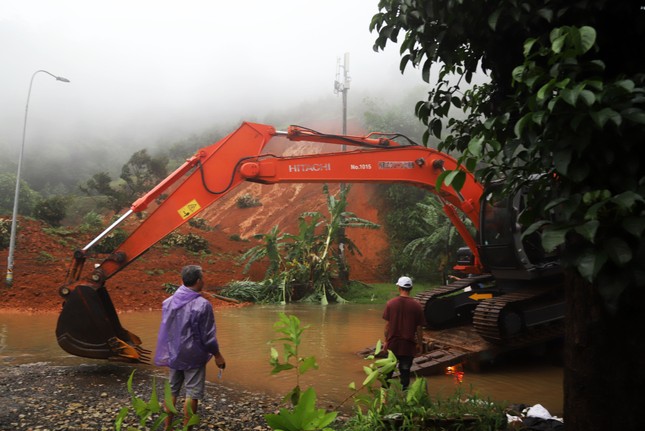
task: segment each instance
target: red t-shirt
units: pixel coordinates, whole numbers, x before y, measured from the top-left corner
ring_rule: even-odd
[[[424,326],[425,322],[423,309],[419,303],[411,297],[398,296],[387,302],[383,315],[383,319],[389,322],[388,336],[386,340],[386,348],[395,354],[401,356],[414,356],[416,352],[416,331],[419,326]]]

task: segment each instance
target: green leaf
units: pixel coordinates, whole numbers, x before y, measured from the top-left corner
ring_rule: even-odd
[[[116,431],[120,431],[121,429],[122,424],[125,418],[128,414],[129,413],[129,409],[128,407],[124,407],[120,409],[118,414],[115,420],[115,429]]]
[[[636,108],[629,108],[622,111],[621,113],[624,118],[632,122],[641,124],[645,124],[645,113],[643,110]]]
[[[579,29],[581,45],[582,50],[581,54],[583,54],[590,50],[594,46],[596,39],[596,32],[594,28],[589,26],[584,26]]]
[[[310,356],[310,357],[305,358],[302,362],[299,367],[299,373],[302,374],[312,369],[318,369],[318,365],[314,356]]]
[[[595,241],[595,236],[597,231],[600,224],[597,220],[593,220],[585,223],[576,227],[575,231],[585,238],[587,240],[594,244]]]
[[[148,403],[148,409],[153,413],[158,413],[161,411],[161,407],[158,398],[156,390],[155,378],[153,376],[152,382],[152,386],[151,397]]]
[[[594,104],[596,100],[595,94],[592,92],[588,90],[584,90],[580,91],[579,96],[585,104],[586,106],[590,106]]]
[[[532,48],[534,45],[538,40],[537,38],[529,38],[524,42],[523,47],[523,51],[524,57],[528,57],[530,53]],[[521,66],[519,67],[524,67],[522,66]]]
[[[177,415],[177,411],[172,399],[172,392],[169,381],[167,380],[166,379],[164,386],[164,397],[165,407],[172,413]]]
[[[634,91],[635,85],[634,81],[627,79],[623,79],[625,80],[620,80],[614,83],[616,86],[625,90],[630,93]]]
[[[351,382],[348,386],[349,389],[353,391],[357,390],[356,389],[356,385],[355,382]]]
[[[592,282],[606,261],[607,259],[606,255],[602,253],[596,253],[592,251],[587,251],[580,256],[577,261],[577,268],[582,277],[584,277],[587,281]]]
[[[636,202],[641,202],[641,203],[645,201],[642,196],[637,193],[630,191],[626,191],[610,199],[623,210],[630,210],[634,206]]]
[[[637,238],[641,238],[641,236],[645,230],[645,218],[641,217],[626,217],[623,221],[623,228],[628,232]]]
[[[561,245],[564,244],[569,228],[561,228],[559,229],[545,229],[542,235],[542,244],[546,252],[551,252]]]
[[[554,40],[553,39],[551,49],[554,53],[558,54],[561,52],[567,37],[567,33],[558,37]]]
[[[491,30],[495,31],[496,29],[498,20],[502,10],[503,9],[499,8],[489,15],[488,20],[488,24],[491,29]]]
[[[575,89],[570,89],[566,88],[562,90],[560,94],[560,98],[570,105],[575,107],[579,95],[579,91]]]
[[[544,226],[550,224],[550,222],[549,221],[541,220],[530,225],[522,234],[522,238],[524,238],[538,231]]]
[[[543,8],[537,11],[538,15],[545,19],[548,23],[551,23],[553,18],[553,9]]]
[[[555,79],[551,79],[551,80],[542,86],[538,91],[537,96],[537,100],[540,101],[544,100],[547,96],[549,96],[555,84]]]
[[[565,175],[568,173],[569,163],[570,165],[572,154],[572,150],[568,148],[567,149],[559,150],[555,152],[553,157],[554,165],[557,171],[558,172]]]
[[[271,374],[277,374],[283,371],[290,370],[295,368],[295,366],[289,363],[282,363],[284,364],[279,364],[275,365],[271,371]]]
[[[598,127],[602,129],[610,119],[616,126],[620,126],[621,121],[622,123],[622,118],[619,113],[610,108],[605,108],[597,112],[591,112],[590,115]]]
[[[525,66],[518,66],[513,69],[512,73],[512,77],[514,81],[518,82],[522,82],[525,69]]]
[[[370,372],[370,373],[365,379],[362,384],[364,386],[366,386],[370,384],[376,380],[379,375],[379,371],[378,370],[374,370]]]
[[[377,355],[381,352],[383,346],[382,345],[382,341],[379,339],[376,344],[375,349],[375,350],[374,354]]]
[[[532,120],[531,119],[532,113],[528,113],[523,116],[515,125],[514,130],[515,135],[517,138],[521,138],[523,130],[524,130],[526,123],[527,123]]]
[[[623,240],[619,238],[614,237],[609,239],[604,242],[604,248],[607,253],[609,258],[615,263],[620,266],[622,266],[626,264],[632,260],[633,254],[631,249],[627,243]]]
[[[426,82],[430,83],[430,72],[431,66],[433,62],[433,59],[428,58],[424,63],[422,69],[422,79]]]
[[[445,179],[444,184],[447,186],[452,186],[455,190],[460,191],[465,183],[466,177],[465,172],[458,170],[449,171],[449,172]]]
[[[468,150],[472,155],[477,157],[481,157],[484,139],[484,135],[478,135],[470,140],[468,144]]]

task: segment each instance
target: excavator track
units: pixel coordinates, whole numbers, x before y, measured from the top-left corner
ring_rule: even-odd
[[[564,320],[555,316],[563,316],[563,303],[547,300],[549,296],[557,292],[557,288],[549,287],[543,287],[511,292],[481,302],[477,307],[473,316],[473,325],[477,333],[485,340],[495,344],[504,344],[509,346],[524,345],[552,338],[562,334],[564,326]],[[527,325],[524,315],[531,306],[539,306],[540,302],[545,302],[540,310],[556,310],[554,318],[549,318],[549,313],[542,313],[547,316],[542,321],[532,322]]]
[[[443,301],[458,293],[463,292],[467,288],[486,284],[494,281],[494,277],[489,274],[460,279],[441,287],[436,288],[432,290],[421,292],[414,297],[421,305],[426,316],[426,321],[429,327],[441,328],[453,326],[457,323],[465,323],[465,321],[470,321],[470,316],[462,315],[458,315],[452,316],[448,315],[455,308],[453,303],[448,303],[444,306],[438,305],[439,301]],[[471,292],[476,293],[478,289],[475,287]],[[444,315],[443,309],[448,314]]]

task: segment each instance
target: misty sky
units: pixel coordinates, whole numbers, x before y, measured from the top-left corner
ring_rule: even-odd
[[[40,68],[69,79],[71,83],[61,83],[42,73],[36,76],[30,98],[27,139],[28,147],[81,139],[96,140],[99,136],[107,142],[125,134],[148,136],[154,141],[167,132],[187,135],[226,121],[258,120],[269,111],[281,111],[304,102],[332,96],[338,58],[350,52],[350,110],[353,95],[367,91],[387,97],[393,89],[417,86],[422,83],[419,72],[411,69],[404,77],[400,75],[398,46],[389,46],[385,52],[375,53],[372,48],[376,33],[369,33],[370,18],[378,11],[378,0],[250,0],[243,1],[197,0],[174,1],[152,0],[2,0],[0,11],[0,51],[3,57],[0,72],[0,148],[10,148],[10,156],[20,143],[29,82],[33,73]]]

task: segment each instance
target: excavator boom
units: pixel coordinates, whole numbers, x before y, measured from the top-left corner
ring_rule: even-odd
[[[306,128],[291,126],[287,132],[278,132],[271,126],[245,122],[235,131],[216,143],[200,150],[152,190],[134,202],[128,212],[84,248],[76,252],[66,280],[59,292],[65,300],[56,331],[59,344],[67,352],[80,356],[132,362],[146,362],[149,352],[141,348],[141,340],[121,326],[105,285],[106,281],[125,267],[161,239],[246,181],[268,184],[283,183],[319,183],[340,182],[405,183],[426,189],[436,194],[444,205],[444,209],[464,239],[474,256],[473,273],[481,269],[476,243],[457,214],[457,209],[479,227],[479,201],[484,190],[469,172],[460,192],[444,185],[437,186],[437,179],[444,170],[462,169],[452,157],[429,148],[411,144],[398,135],[371,134],[366,136],[347,136],[322,134]],[[133,213],[143,213],[151,203],[161,201],[155,209],[144,217],[139,225],[122,244],[87,276],[83,278],[83,265],[93,245]],[[312,143],[314,154],[299,156],[278,156],[267,152],[267,144],[281,140],[287,144],[300,141]]]

